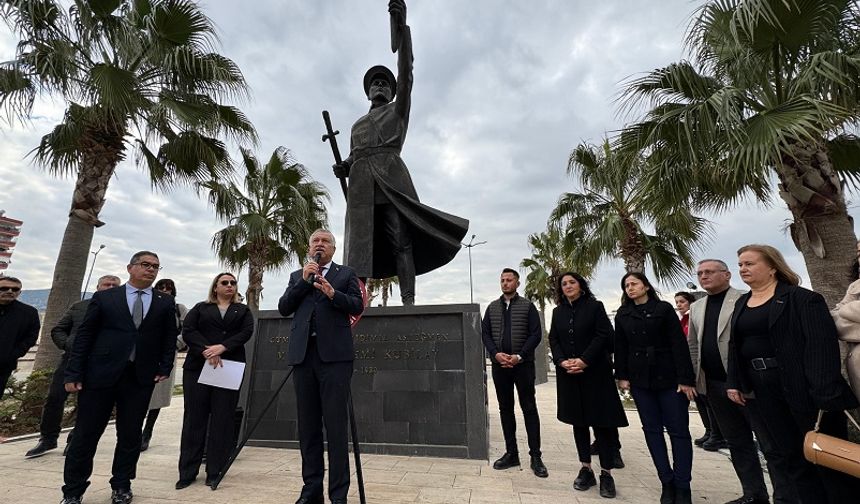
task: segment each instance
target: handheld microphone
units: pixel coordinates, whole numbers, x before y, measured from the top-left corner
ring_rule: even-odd
[[[314,262],[318,264],[319,266],[319,262],[321,259],[321,252],[317,252],[313,257]],[[317,274],[311,274],[309,277],[309,281],[311,284],[315,283],[316,275]]]

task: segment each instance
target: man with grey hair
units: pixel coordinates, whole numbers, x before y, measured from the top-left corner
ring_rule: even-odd
[[[324,498],[323,425],[327,444],[329,465],[328,494],[332,504],[346,504],[350,482],[350,472],[348,456],[348,403],[351,377],[353,372],[354,348],[349,315],[359,315],[364,308],[358,277],[352,268],[334,263],[335,239],[330,231],[318,228],[311,236],[309,246],[310,259],[302,268],[291,273],[288,286],[278,305],[279,313],[284,316],[293,315],[286,364],[293,366],[297,411],[298,436],[302,460],[303,487],[296,504],[323,504]]]
[[[84,318],[91,299],[85,299],[72,304],[50,333],[52,341],[63,353],[61,359],[54,372],[42,413],[40,425],[40,437],[36,446],[25,453],[25,458],[35,458],[41,456],[57,447],[57,442],[61,429],[65,402],[69,394],[64,388],[64,376],[70,350],[78,329]],[[96,291],[102,291],[119,286],[121,282],[120,277],[113,275],[104,275],[97,280]]]
[[[707,396],[715,418],[729,447],[732,464],[742,487],[743,496],[726,504],[763,504],[769,502],[767,492],[750,421],[747,412],[727,398],[726,384],[729,341],[731,337],[731,321],[735,303],[743,293],[730,286],[731,274],[726,263],[718,259],[705,259],[698,262],[697,270],[698,281],[708,295],[694,302],[690,308],[688,339],[696,377],[696,387],[698,392]],[[780,485],[780,476],[771,469],[770,475],[774,488],[774,502],[798,502],[785,494],[790,485]],[[761,440],[763,449],[767,450],[766,440]]]

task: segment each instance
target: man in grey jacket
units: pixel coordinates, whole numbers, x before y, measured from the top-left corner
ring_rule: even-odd
[[[68,396],[64,386],[64,375],[68,356],[68,352],[71,348],[78,328],[83,320],[91,299],[85,299],[70,306],[64,315],[51,331],[51,338],[53,342],[63,353],[62,357],[53,374],[52,380],[43,410],[40,425],[40,439],[35,447],[26,452],[25,458],[36,458],[57,447],[57,441],[60,434],[65,402]],[[99,278],[96,289],[100,291],[119,286],[122,282],[119,277],[112,275],[106,275]]]

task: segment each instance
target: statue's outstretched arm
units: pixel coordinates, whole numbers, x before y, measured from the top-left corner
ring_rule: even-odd
[[[391,0],[388,5],[391,18],[392,34],[392,49],[396,50],[398,56],[397,73],[397,86],[395,104],[398,115],[408,120],[411,104],[411,93],[413,78],[412,68],[413,58],[411,34],[410,28],[406,23],[406,7],[405,0]]]

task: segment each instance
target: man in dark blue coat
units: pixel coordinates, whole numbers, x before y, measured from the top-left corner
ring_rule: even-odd
[[[287,364],[294,366],[294,380],[297,403],[298,427],[304,485],[296,504],[323,504],[323,423],[325,428],[329,454],[329,498],[333,504],[347,503],[350,473],[348,454],[348,403],[351,377],[353,372],[354,349],[349,317],[363,312],[363,303],[357,275],[350,267],[335,264],[332,260],[335,249],[335,238],[329,230],[318,229],[311,235],[309,251],[313,259],[307,262],[303,268],[292,273],[286,291],[279,301],[279,312],[284,316],[293,316],[287,359]]]
[[[117,443],[115,448],[110,484],[112,488],[112,504],[128,504],[132,501],[131,482],[134,478],[140,451],[142,427],[154,385],[168,378],[174,363],[176,327],[175,306],[172,296],[151,289],[160,267],[158,256],[154,252],[142,251],[133,255],[127,267],[129,279],[125,285],[95,293],[73,343],[66,368],[65,387],[68,392],[78,392],[78,415],[64,469],[63,504],[80,504],[92,473],[94,454],[115,406]]]

